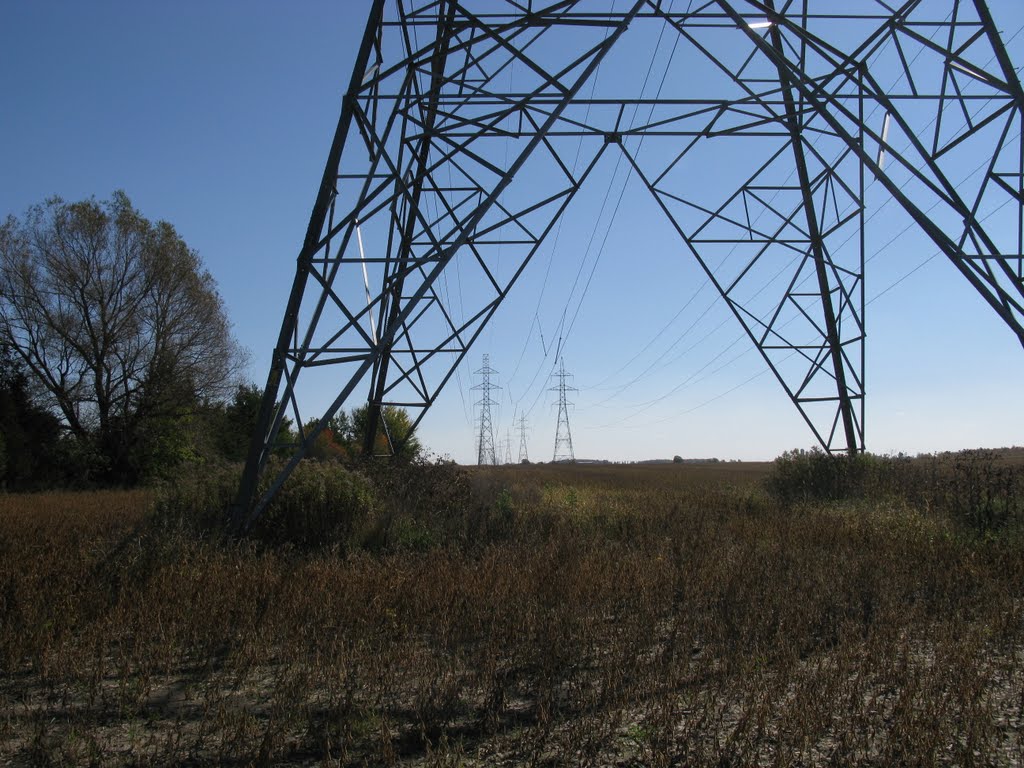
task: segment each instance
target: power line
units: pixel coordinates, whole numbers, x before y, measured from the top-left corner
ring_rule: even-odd
[[[596,405],[600,405],[609,401],[616,397],[624,391],[643,379],[656,368],[661,369],[674,362],[679,359],[682,355],[687,353],[713,333],[724,325],[723,321],[694,345],[692,345],[689,349],[667,361],[664,360],[664,355],[653,361],[645,370],[628,382],[616,389],[616,391]],[[941,251],[934,253],[875,296],[865,304],[870,304],[902,282],[910,276],[922,268],[928,263],[941,254]],[[707,283],[707,281],[705,281],[682,309],[645,345],[643,349],[639,352],[631,359],[630,363],[635,360],[655,342],[679,316],[686,307],[692,302]],[[868,257],[864,262],[870,262],[886,251],[901,237],[914,227],[915,222],[911,222]],[[692,376],[674,388],[667,394],[646,403],[640,404],[644,411],[651,405],[664,399],[690,383]],[[755,293],[752,298],[757,296],[778,279],[798,257],[794,257],[788,264],[780,270]],[[670,351],[684,337],[706,316],[711,307],[708,307],[702,315],[697,318],[669,348]],[[864,225],[868,223],[878,215],[892,202],[894,198],[889,197],[877,208],[870,213],[865,220]],[[987,165],[989,161],[986,160],[971,172],[965,176],[960,183],[962,184],[973,177]],[[698,373],[719,358],[726,351],[744,337],[741,335],[736,339],[721,353],[706,364]],[[988,99],[977,108],[971,116],[971,119],[975,119],[992,99]],[[846,245],[857,234],[852,234],[833,249],[837,251]],[[1015,31],[1015,33],[1007,41],[1008,44],[1018,37],[1024,29],[1024,24]],[[1011,201],[1008,200],[1001,205],[979,221],[984,221]],[[925,214],[929,213],[939,205],[942,201],[937,199],[933,204],[926,209]],[[800,287],[813,277],[813,275],[806,275],[796,286]],[[934,124],[937,120],[937,116],[929,121],[924,127],[927,128]],[[909,63],[913,64],[923,51],[922,48]],[[996,56],[991,56],[985,64],[986,67],[993,62]],[[1020,136],[1020,132],[1010,137],[1009,141],[1014,141]],[[848,206],[844,210],[842,215],[844,215],[852,210],[853,206]],[[879,108],[877,104],[869,114],[868,117],[872,116]],[[869,181],[868,188],[878,180],[874,177]],[[621,368],[612,377],[616,375],[627,367],[629,363]],[[777,190],[769,201],[774,200],[779,193]],[[765,213],[762,209],[754,223]],[[779,327],[785,327],[791,320],[784,323]],[[634,413],[631,417],[627,417],[623,421],[638,415]],[[813,140],[809,143],[813,146],[816,142]],[[733,358],[727,365],[739,358]],[[881,48],[876,55],[876,57],[881,54]],[[608,376],[603,380],[606,381],[612,376]],[[788,178],[792,178],[793,171]],[[734,250],[736,246],[734,246],[730,253]],[[908,143],[903,149],[910,145]],[[699,381],[707,377],[702,377]],[[717,300],[713,304],[717,303]]]
[[[611,226],[618,212],[618,208],[625,193],[625,188],[628,184],[629,176],[627,173],[627,177],[622,187],[613,213],[608,227],[605,232],[597,257],[594,261],[588,278],[578,302],[571,321],[563,334],[558,337],[558,343],[556,349],[556,360],[560,354],[562,349],[567,342],[569,335],[574,327],[575,321],[581,309],[583,300],[585,299],[590,283],[595,273],[597,264],[603,252],[605,244],[609,236]],[[647,374],[652,373],[654,369],[660,369],[670,364],[689,352],[721,327],[725,323],[719,323],[710,333],[706,334],[697,343],[684,350],[680,354],[673,356],[671,360],[666,360],[663,353],[654,361],[639,375],[620,387],[617,388],[615,393],[601,402],[606,402],[626,390],[630,388],[639,381],[647,377]],[[631,365],[641,355],[653,346],[653,345],[672,324],[681,316],[684,311],[708,285],[708,281],[706,279],[697,289],[687,302],[659,332],[652,338],[647,343],[626,365],[619,369],[620,372]],[[697,383],[692,380],[719,359],[731,348],[743,338],[742,334],[738,338],[689,377],[671,390],[667,395],[657,398],[653,401],[649,401],[640,406],[648,406],[663,399],[667,396],[692,383]],[[590,252],[597,233],[594,231],[591,236],[591,241],[587,248],[584,258],[581,262],[580,267],[577,273],[576,279],[570,292],[570,297],[563,310],[562,317],[559,323],[559,329],[565,328],[565,321],[569,307],[571,303],[571,297],[575,292]],[[869,304],[892,289],[897,285],[924,266],[938,255],[937,253],[929,257],[923,262],[915,267],[908,273],[899,278],[897,281],[885,289],[870,300]],[[706,316],[710,307],[705,312],[692,323],[673,343],[669,348],[669,352],[676,347],[682,339],[686,337]],[[889,240],[881,249],[875,251],[866,261],[871,261],[883,252],[884,252],[904,234],[911,228],[907,227]],[[659,34],[658,44],[655,48],[655,54],[653,56],[644,80],[644,84],[641,90],[641,95],[645,90],[650,76],[657,58],[657,54],[662,42],[662,38]],[[599,219],[603,218],[604,209],[613,188],[615,179],[618,174],[619,163],[617,161],[615,169],[611,176],[609,183],[609,187],[605,195],[605,201],[602,205],[601,213]],[[548,346],[544,343],[543,330],[540,325],[539,312],[535,310],[531,333],[533,326],[536,326],[541,336],[542,345],[547,359]],[[682,36],[677,36],[673,48],[672,54],[669,59],[662,77],[662,86],[669,71],[675,51],[675,45],[677,45]],[[875,209],[867,218],[869,222],[878,215],[886,206],[892,202],[892,198],[888,198],[880,207]],[[872,58],[877,59],[884,54],[882,53],[891,46],[891,42],[888,42],[878,49]],[[532,388],[544,364],[542,360],[541,365],[528,386],[524,395]],[[577,156],[572,167],[576,168],[582,144],[582,136],[577,147]],[[868,120],[877,112],[880,107],[876,103],[870,111],[867,117]],[[923,52],[923,47],[914,56],[911,60],[908,66],[913,65]],[[633,112],[631,121],[631,125],[635,123],[636,118],[639,108],[635,106]],[[774,282],[787,269],[783,268],[779,272],[775,277],[768,281],[769,284]],[[1018,29],[1014,35],[1010,37],[1008,43],[1012,42],[1020,33],[1024,27]],[[556,234],[556,248],[558,235],[561,231],[562,220],[560,219],[559,224],[559,228]],[[852,236],[839,244],[838,248],[842,248],[852,237]],[[593,93],[596,87],[596,79],[592,82],[591,93]],[[524,355],[522,353],[516,367],[517,372]],[[769,201],[770,203],[780,193],[777,190]],[[529,342],[529,333],[523,350],[524,354]],[[761,293],[768,285],[764,285],[755,296]],[[809,143],[813,146],[819,142],[813,139]],[[764,208],[757,216],[757,219],[764,215]],[[869,183],[869,187],[876,181],[873,177]],[[617,375],[618,371],[610,377],[605,378],[604,381]],[[938,32],[933,32],[930,38],[934,38]],[[984,107],[984,103],[975,113],[976,114]],[[934,117],[927,125],[935,123]],[[927,212],[936,206],[937,202],[929,208]],[[697,381],[703,380],[707,376],[701,376]],[[548,268],[550,271],[551,260],[549,258]],[[734,358],[725,365],[731,364],[736,358]],[[801,284],[810,278],[804,278]],[[661,87],[659,86],[658,92],[660,96]],[[540,305],[540,299],[538,299],[538,310]],[[721,369],[718,367],[712,374]],[[536,405],[536,398],[532,407]],[[521,396],[517,403],[522,401]],[[791,171],[790,178],[794,175]],[[619,161],[621,161],[621,155],[619,155]],[[588,104],[588,115],[590,107]],[[543,297],[543,290],[540,296]],[[643,141],[641,137],[641,146]],[[973,173],[967,177],[973,176]],[[552,252],[557,249],[553,248]],[[511,391],[509,394],[511,398]]]
[[[564,216],[559,218],[552,246],[549,251],[547,264],[538,297],[531,325],[510,380],[514,379],[517,374],[529,344],[533,328],[537,328],[545,358],[548,352],[547,346],[544,340],[543,329],[540,323],[539,311],[542,303],[551,268],[561,235],[564,220]],[[590,98],[588,102],[584,118],[584,123],[589,120],[595,91],[601,72],[603,61],[597,68],[591,81]],[[584,137],[581,133],[578,141],[572,168],[573,175],[577,172]],[[605,40],[611,33],[610,28],[605,34]],[[610,7],[613,11],[617,3],[613,2]]]
[[[632,164],[627,169],[627,173],[598,251],[569,325],[564,334],[564,339],[560,338],[560,345],[565,343],[572,331],[606,246],[611,230],[618,215],[624,195],[634,172]],[[674,41],[654,98],[656,100],[660,98],[682,36],[677,34]],[[655,52],[640,91],[642,95],[646,89],[666,26],[662,26],[655,48]],[[638,156],[646,138],[646,133],[640,137],[635,151]],[[634,108],[630,123],[631,128],[635,125],[639,104]],[[625,153],[625,149],[618,155],[616,169]],[[655,107],[652,104],[648,116],[648,122],[653,115]],[[671,14],[673,2],[667,11]]]
[[[627,186],[633,172],[632,167],[629,167],[603,239],[592,266],[568,330],[562,333],[569,307],[592,248],[597,232],[597,227],[592,232],[591,237],[578,270],[557,327],[559,333],[557,346],[555,346],[555,359],[559,358],[566,339],[574,324],[590,285],[608,239],[608,235],[616,219]],[[662,26],[647,70],[640,91],[641,98],[646,90],[661,46],[666,26]],[[619,153],[598,216],[598,221],[602,221],[605,208],[610,197],[623,155]],[[660,96],[681,38],[677,36],[675,40],[659,84],[655,100]],[[544,366],[548,351],[545,346],[545,352],[537,371],[519,401],[526,396]],[[640,106],[636,103],[630,118],[630,128],[634,127]],[[544,390],[540,390],[526,413],[531,413]],[[646,137],[642,136],[638,145],[638,151]],[[655,112],[652,104],[648,119]],[[673,9],[674,0],[669,6],[668,13]],[[558,233],[562,226],[560,220]],[[539,320],[534,313],[539,327]]]
[[[618,421],[596,427],[603,428],[619,425],[639,415],[649,409],[650,405],[660,401],[686,386],[696,384],[727,367],[752,350],[748,349],[731,359],[705,376],[693,381],[693,377],[723,355],[724,351],[711,360],[688,379],[669,393],[647,404],[639,411]],[[650,422],[629,427],[636,428],[651,426],[689,414],[712,403],[750,383],[770,372],[767,368],[736,385],[697,405],[656,422]],[[938,249],[913,268],[868,300],[865,305],[870,305],[892,290],[936,258],[942,255],[943,251]],[[1014,200],[1008,199],[978,221],[983,222],[995,215]],[[797,354],[795,350],[780,360],[780,363],[787,361]],[[741,335],[734,340],[725,351],[740,341],[745,336]]]
[[[668,348],[641,373],[628,382],[616,388],[614,393],[597,405],[607,402],[642,379],[655,368],[661,369],[679,359],[683,355],[678,355],[669,360],[665,360],[664,356],[682,341],[707,314],[718,301],[717,297],[712,303]],[[598,383],[598,387],[616,376],[627,368],[656,342],[676,321],[697,297],[710,283],[709,279],[705,278],[681,309],[624,365]],[[794,257],[755,293],[754,297],[760,295],[767,287],[775,282],[800,257]],[[781,188],[775,191],[767,201],[767,205],[763,207],[753,220],[752,225],[757,224],[771,205],[781,192]],[[867,218],[865,224],[877,215],[893,198],[889,198]],[[877,60],[891,43],[886,43],[873,54],[872,59]],[[734,245],[722,258],[723,262],[729,258],[739,245]],[[794,168],[782,183],[783,187],[788,184],[796,172]],[[913,65],[923,52],[922,47],[911,60],[908,66]],[[721,323],[701,339],[701,342],[721,327],[725,323]],[[876,104],[865,119],[870,119],[880,107]],[[815,147],[821,137],[813,138],[808,142],[811,147]],[[1007,44],[1017,37],[1024,28],[1022,25],[1009,40]],[[854,236],[851,236],[838,245],[837,250],[841,248]],[[897,238],[893,238],[883,249],[888,247]],[[896,78],[890,87],[894,86],[901,78]],[[934,39],[938,31],[932,33],[930,39]],[[993,56],[986,64],[987,67],[994,58]],[[877,251],[868,261],[878,255]],[[868,186],[876,181],[872,178]],[[946,16],[947,22],[952,14]],[[849,207],[843,213],[849,213]],[[928,125],[935,123],[935,118]],[[801,280],[801,285],[808,279]],[[699,342],[688,349],[693,349]],[[683,354],[690,350],[684,350]]]
[[[699,374],[725,355],[732,348],[744,338],[744,334],[741,334],[715,356],[682,382],[674,387],[667,393],[653,400],[639,404],[641,411],[633,414],[617,423],[631,419],[658,403],[687,386],[698,383],[717,373],[748,353],[749,349],[745,350],[704,376],[699,376]],[[594,262],[573,316],[564,334],[559,337],[556,355],[560,354],[574,325],[592,279],[612,226],[616,217],[627,185],[632,171],[631,167],[622,187],[599,250],[598,255]],[[604,379],[602,383],[608,381],[630,365],[653,345],[707,286],[710,281],[705,279],[684,305],[645,345],[627,364],[619,368],[619,370]],[[632,386],[642,379],[655,368],[661,368],[679,359],[682,355],[687,353],[724,325],[724,322],[719,324],[695,344],[674,357],[668,362],[664,362],[664,355],[660,355],[645,371],[621,387],[612,395],[601,402],[606,402]],[[893,289],[942,253],[941,251],[936,251],[908,272],[900,277],[865,303],[869,305]],[[713,402],[764,375],[769,371],[765,370],[752,376],[739,384],[704,402],[677,415],[684,415]],[[865,260],[869,262],[887,250],[900,238],[913,227],[913,222],[887,241],[885,245],[878,249]],[[695,326],[707,315],[711,307],[708,307],[676,340],[668,349],[671,350],[692,331]],[[584,265],[587,260],[590,248],[596,235],[596,231],[591,234],[591,242],[588,247],[572,288],[570,292],[570,297],[574,292]],[[612,174],[598,220],[603,219],[604,207],[611,190],[619,166],[618,162]],[[873,219],[894,200],[890,197],[885,201],[868,216],[865,224]],[[784,266],[775,276],[759,289],[755,296],[762,292],[782,274],[787,270]],[[979,221],[983,221],[989,218],[1003,208],[1012,201],[1008,200]],[[1007,45],[1024,31],[1024,25],[1021,25],[1007,41]],[[672,61],[675,51],[675,45],[662,79],[663,85]],[[987,163],[986,162],[967,175],[964,181],[968,180],[978,173]],[[973,114],[972,118],[977,116],[991,100],[990,99],[978,107]],[[919,58],[924,49],[922,47],[911,60],[910,66]],[[867,119],[873,116],[880,107],[877,103],[870,112]],[[875,53],[874,58],[878,58],[888,46],[884,46]],[[568,306],[567,302],[559,327],[563,326]],[[853,234],[836,247],[841,248],[853,238]],[[925,212],[929,212],[937,206],[940,201],[936,201]],[[924,128],[930,127],[937,118],[932,118]],[[634,108],[632,124],[635,120],[638,108]],[[647,74],[648,78],[655,59],[653,58]],[[868,185],[869,187],[877,181],[873,176]],[[661,42],[660,36],[655,52],[655,57]],[[776,191],[769,202],[773,200],[781,191]],[[755,223],[764,213],[764,208],[758,215]],[[788,359],[797,353],[794,351],[783,360]],[[647,79],[646,77],[641,92],[646,88]],[[539,317],[535,314],[535,321],[539,326]],[[810,278],[805,277],[799,285],[801,285]],[[989,59],[986,66],[994,60],[994,56]],[[810,142],[812,146],[818,142],[813,139]],[[533,381],[527,386],[527,391],[532,387]],[[783,327],[793,321],[791,320],[783,324]],[[536,398],[530,409],[536,405]],[[849,212],[849,206],[843,213]],[[658,92],[660,96],[661,87],[659,87]],[[712,306],[718,303],[716,299]],[[680,38],[676,38],[677,45]],[[561,416],[561,402],[560,404],[560,418]],[[934,38],[936,32],[930,37]],[[1015,139],[1019,134],[1010,139]],[[790,172],[791,177],[795,172]],[[797,256],[790,263],[795,261]],[[641,136],[641,146],[643,141]],[[658,365],[659,361],[663,365]]]

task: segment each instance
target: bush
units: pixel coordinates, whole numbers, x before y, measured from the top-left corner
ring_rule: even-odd
[[[463,546],[476,539],[474,528],[479,522],[478,512],[466,471],[451,462],[445,461],[432,462],[420,459],[406,461],[400,460],[371,461],[364,466],[377,491],[380,502],[378,514],[367,529],[363,545],[370,550],[423,549],[442,544]]]
[[[266,546],[288,545],[305,549],[330,547],[344,553],[362,549],[380,552],[430,549],[439,546],[474,547],[508,537],[508,509],[492,510],[485,499],[483,506],[471,486],[467,472],[451,462],[403,461],[371,461],[352,467],[333,461],[302,461],[245,536]],[[188,532],[196,537],[228,540],[231,515],[239,480],[238,465],[224,467],[208,466],[179,482],[163,484],[158,490],[154,519],[158,528]],[[257,493],[262,494],[280,466],[268,465]]]
[[[818,501],[830,501],[864,495],[875,469],[876,457],[865,454],[854,455],[829,455],[816,447],[809,451],[799,449],[786,452],[775,460],[771,473],[766,481],[769,491],[784,503],[813,500]]]
[[[904,455],[878,456],[869,454],[831,456],[816,448],[809,451],[797,450],[786,452],[775,461],[766,482],[769,492],[784,504],[805,501],[836,501],[846,499],[878,500],[895,499],[917,508],[947,515],[958,524],[978,533],[984,533],[1000,529],[1024,517],[1024,466],[1004,460],[995,450],[966,450],[953,454],[929,455],[912,459]]]
[[[239,472],[237,467],[209,465],[199,471],[183,476],[175,481],[160,483],[156,489],[156,498],[152,519],[155,527],[170,530],[182,530],[201,536],[211,535],[218,537],[226,535],[229,512],[238,488]]]
[[[988,450],[964,450],[950,457],[952,466],[944,485],[944,505],[952,515],[978,532],[988,532],[1002,528],[1012,521],[1019,520],[1024,512],[1024,467],[1002,462],[996,452]]]
[[[374,488],[366,477],[337,463],[302,461],[248,533],[251,538],[266,544],[289,544],[306,548],[328,546],[348,551],[361,545],[363,537],[378,507]],[[211,468],[183,481],[163,486],[158,493],[155,518],[160,525],[188,529],[199,535],[226,537],[232,507],[238,487],[239,471],[235,468]],[[263,481],[273,477],[273,467],[269,467]]]
[[[249,532],[252,537],[268,543],[288,543],[305,547],[327,545],[339,547],[346,552],[361,545],[361,538],[377,507],[376,495],[370,482],[364,476],[341,465],[331,462],[301,462]]]

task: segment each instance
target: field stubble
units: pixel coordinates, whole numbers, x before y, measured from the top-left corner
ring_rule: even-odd
[[[0,760],[21,764],[252,764],[596,765],[1019,764],[1024,762],[1024,563],[1019,526],[1003,500],[996,529],[937,500],[935,467],[904,464],[860,478],[857,491],[787,493],[763,483],[765,467],[515,467],[469,471],[434,465],[357,477],[330,465],[310,466],[260,530],[243,542],[228,541],[213,526],[230,494],[231,472],[161,491],[0,496]]]

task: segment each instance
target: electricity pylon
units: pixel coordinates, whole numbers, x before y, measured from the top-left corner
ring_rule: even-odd
[[[518,421],[520,437],[519,453],[518,458],[518,463],[521,464],[529,461],[528,455],[526,418],[524,414]]]
[[[503,444],[504,449],[503,454],[503,463],[507,465],[512,463],[511,438],[510,431],[506,429],[506,435]]]
[[[475,375],[483,376],[481,383],[472,387],[473,390],[478,390],[482,392],[481,399],[476,402],[479,409],[477,444],[478,465],[498,465],[498,459],[495,447],[491,406],[499,404],[491,396],[491,391],[502,388],[491,381],[491,377],[499,372],[490,367],[488,354],[484,354],[482,368],[476,371]]]
[[[243,530],[259,514],[340,407],[357,399],[368,403],[366,443],[369,452],[384,405],[406,407],[417,426],[566,209],[606,155],[622,157],[641,190],[678,235],[681,256],[695,261],[826,451],[864,449],[865,189],[871,181],[936,246],[1024,345],[1024,90],[985,0],[794,0],[627,1],[618,6],[586,0],[373,0],[298,261],[236,505],[235,522]],[[310,391],[318,403],[326,386],[338,394],[310,420],[300,407]],[[290,457],[254,497],[268,457],[284,451]],[[646,90],[646,52],[652,51],[665,74]],[[286,441],[285,419],[311,428]],[[454,276],[473,294],[450,300]],[[657,58],[662,37],[670,43],[668,58]]]
[[[568,406],[572,404],[567,401],[567,391],[578,391],[573,387],[567,385],[567,380],[573,376],[565,371],[564,358],[560,362],[560,370],[552,376],[558,379],[558,385],[550,389],[558,392],[558,417],[553,455],[553,462],[566,461],[571,462],[575,461],[573,445],[568,415]]]

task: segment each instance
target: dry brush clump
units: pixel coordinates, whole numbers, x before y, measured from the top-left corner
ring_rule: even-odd
[[[1024,759],[1021,601],[1024,579],[1020,531],[1010,522],[981,536],[960,518],[893,492],[828,501],[775,496],[750,473],[724,477],[701,467],[626,468],[524,467],[468,472],[446,464],[352,470],[310,463],[254,536],[240,541],[218,534],[233,491],[229,475],[167,490],[156,500],[125,494],[10,496],[0,500],[0,755],[18,763],[109,764],[574,764],[581,765],[1012,764]]]
[[[787,504],[802,501],[836,501],[853,498],[878,502],[897,500],[917,508],[941,513],[979,533],[984,533],[1019,524],[1024,517],[1024,464],[1013,451],[970,450],[912,458],[906,455],[882,456],[868,454],[830,456],[817,449],[809,451],[790,451],[778,458],[765,484],[775,497]]]

